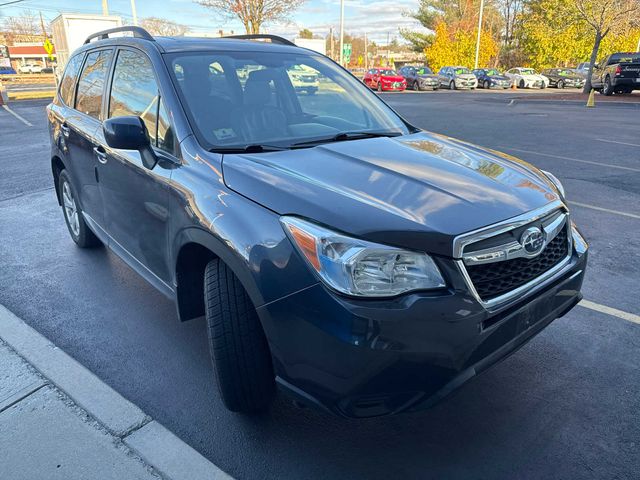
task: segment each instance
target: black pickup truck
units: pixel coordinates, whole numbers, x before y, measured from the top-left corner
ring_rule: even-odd
[[[633,52],[629,53],[615,53],[606,57],[598,64],[594,65],[591,80],[591,84],[594,89],[599,91],[603,94],[609,96],[615,93],[630,93],[634,90],[640,90],[640,52]]]

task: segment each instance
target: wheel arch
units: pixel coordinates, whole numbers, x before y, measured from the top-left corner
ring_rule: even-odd
[[[191,227],[180,232],[176,240],[173,257],[175,261],[174,270],[174,280],[176,307],[180,321],[186,321],[205,315],[205,306],[203,280],[206,266],[211,260],[218,258],[233,271],[256,307],[265,302],[245,261],[224,242],[209,232],[197,227]]]

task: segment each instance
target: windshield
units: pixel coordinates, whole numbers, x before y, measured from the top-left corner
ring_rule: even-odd
[[[410,133],[406,124],[374,94],[356,79],[324,57],[305,53],[257,52],[198,52],[167,55],[167,62],[193,128],[200,142],[209,149],[219,148],[223,150],[259,145],[265,145],[286,148],[314,139],[331,139],[342,133],[367,132],[380,134],[399,135]]]
[[[432,74],[432,72],[430,68],[426,67],[422,67],[418,69],[417,70],[417,74],[420,75],[428,75]]]
[[[495,69],[487,69],[486,72],[487,75],[500,75],[500,73]]]
[[[389,76],[397,76],[397,75],[396,71],[389,69],[385,69],[387,70],[380,70],[380,74],[382,75]]]
[[[562,69],[558,70],[558,75],[563,76],[572,76],[576,73],[575,72],[569,69]]]
[[[459,75],[464,74],[469,74],[470,72],[471,71],[467,68],[463,67],[458,67],[453,70],[455,70],[455,74]]]
[[[520,70],[522,74],[535,75],[536,73],[534,69],[524,68],[523,68]]]

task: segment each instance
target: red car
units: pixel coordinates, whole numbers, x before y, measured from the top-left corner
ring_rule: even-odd
[[[372,89],[376,89],[379,91],[405,91],[407,84],[405,78],[397,74],[395,70],[380,68],[372,68],[367,71],[363,79],[365,84]]]

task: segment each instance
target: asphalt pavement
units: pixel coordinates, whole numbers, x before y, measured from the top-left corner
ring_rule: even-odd
[[[217,394],[209,357],[204,321],[178,323],[174,306],[106,249],[78,250],[70,239],[52,189],[44,101],[13,102],[9,107],[32,127],[0,107],[0,302],[107,383],[229,474],[238,478],[311,478],[638,479],[640,459],[640,326],[615,312],[640,313],[640,109],[609,105],[588,109],[579,104],[514,101],[502,93],[444,92],[385,94],[384,99],[416,126],[515,155],[557,175],[565,184],[574,219],[591,243],[590,261],[583,293],[595,308],[579,307],[555,322],[519,352],[472,381],[446,401],[425,412],[358,421],[340,419],[310,409],[300,410],[281,396],[268,414],[248,418],[225,411]],[[610,314],[594,310],[600,307],[616,309]]]

